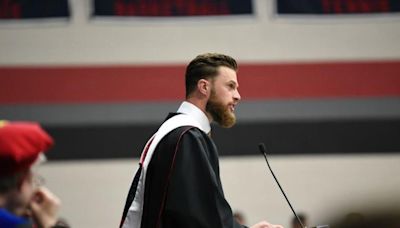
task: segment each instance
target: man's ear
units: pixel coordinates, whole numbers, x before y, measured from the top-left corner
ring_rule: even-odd
[[[211,86],[209,81],[205,79],[200,79],[197,84],[197,88],[199,92],[203,95],[208,97],[211,91]]]

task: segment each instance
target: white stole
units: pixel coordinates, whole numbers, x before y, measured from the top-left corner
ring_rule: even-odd
[[[141,224],[143,208],[143,202],[144,198],[145,186],[146,173],[148,165],[153,155],[154,151],[158,144],[164,137],[166,135],[173,130],[183,126],[193,126],[201,129],[200,123],[193,118],[188,115],[184,114],[179,114],[170,118],[162,124],[158,130],[149,140],[146,144],[142,152],[141,159],[142,165],[142,169],[139,180],[138,185],[136,189],[135,197],[129,209],[123,224],[121,228],[140,228]],[[147,154],[145,156],[145,151],[148,146]]]

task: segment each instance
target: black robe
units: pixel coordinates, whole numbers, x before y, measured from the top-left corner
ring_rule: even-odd
[[[245,227],[238,224],[233,217],[231,208],[225,198],[220,180],[218,154],[217,148],[210,137],[198,128],[188,126],[184,126],[176,129],[167,134],[159,143],[155,149],[153,156],[148,166],[145,183],[144,201],[141,228],[240,228]],[[132,190],[137,190],[133,183],[130,191],[132,199]],[[130,205],[128,201],[125,210],[125,214]]]

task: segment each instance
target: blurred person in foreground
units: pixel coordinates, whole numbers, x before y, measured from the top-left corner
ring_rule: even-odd
[[[236,120],[234,112],[237,105],[241,98],[238,90],[239,86],[237,78],[237,62],[231,57],[223,54],[207,53],[198,56],[190,62],[186,69],[185,81],[186,91],[186,99],[175,113],[170,113],[165,121],[145,146],[140,159],[139,167],[129,191],[120,226],[124,228],[189,228],[236,228],[245,226],[238,224],[234,218],[230,205],[225,198],[220,178],[219,169],[218,150],[210,135],[211,128],[210,123],[215,122],[226,128],[232,127]],[[263,221],[253,226],[255,228],[279,228],[283,226],[279,226]]]
[[[400,228],[400,212],[399,208],[392,208],[376,209],[373,207],[366,209],[363,214],[359,213],[350,213],[346,215],[343,219],[336,219],[329,224],[333,224],[329,227],[334,228],[375,228],[379,227],[386,228]]]
[[[60,205],[60,200],[46,188],[40,185],[42,181],[35,171],[36,166],[45,159],[43,153],[47,151],[53,144],[53,140],[38,124],[31,122],[14,122],[0,121],[0,228],[39,228],[62,227],[69,227],[58,221],[58,212]]]

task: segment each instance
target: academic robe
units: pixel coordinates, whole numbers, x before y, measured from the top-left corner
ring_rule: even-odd
[[[152,158],[147,168],[144,197],[143,211],[141,224],[141,228],[244,228],[234,220],[231,209],[224,196],[222,185],[220,180],[218,154],[217,148],[209,136],[198,128],[190,126],[184,126],[176,129],[167,134],[158,144],[154,151]],[[124,213],[124,217],[130,204],[128,201],[130,197],[134,197],[134,192],[137,184],[134,180],[131,187]],[[138,175],[134,178],[137,179]]]

